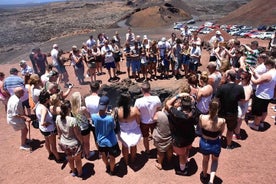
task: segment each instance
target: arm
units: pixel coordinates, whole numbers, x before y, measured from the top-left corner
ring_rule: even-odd
[[[141,120],[140,116],[140,112],[137,107],[134,107],[134,109],[136,116],[136,120],[137,124],[140,124]]]
[[[81,144],[83,144],[83,139],[81,135],[79,127],[75,124],[73,127],[74,134],[75,134],[77,139],[78,139]]]
[[[41,125],[47,127],[49,124],[50,126],[50,123],[45,121],[46,120],[46,116],[48,112],[46,108],[47,107],[43,107],[41,111]]]
[[[255,77],[251,77],[251,80],[253,84],[258,85],[263,83],[268,82],[272,79],[271,75],[269,73],[265,73],[259,76],[256,76],[256,73],[253,73],[253,76]]]

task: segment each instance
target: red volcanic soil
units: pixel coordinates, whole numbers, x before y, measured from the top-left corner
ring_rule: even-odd
[[[248,3],[242,6],[236,10],[230,13],[226,16],[219,20],[218,23],[222,23],[221,24],[225,23],[230,24],[249,25],[253,26],[264,25],[273,25],[276,23],[275,19],[276,15],[276,6],[275,1],[271,0],[253,0]]]
[[[1,161],[0,174],[0,183],[7,184],[36,183],[48,184],[53,183],[57,184],[70,183],[74,184],[85,183],[148,183],[154,184],[165,183],[185,183],[196,184],[200,183],[199,177],[201,170],[202,155],[198,152],[199,138],[194,141],[190,159],[190,165],[191,176],[176,176],[173,168],[168,168],[160,171],[154,166],[156,158],[147,158],[140,154],[143,150],[142,139],[138,145],[138,156],[140,168],[129,167],[125,168],[120,166],[119,176],[109,176],[105,171],[105,166],[101,160],[97,160],[90,161],[83,159],[83,167],[86,171],[86,182],[79,178],[73,178],[69,173],[70,170],[68,165],[61,165],[47,159],[48,155],[43,142],[43,137],[39,131],[31,127],[31,138],[35,147],[31,153],[19,150],[20,136],[19,132],[15,132],[6,122],[6,116],[2,104],[0,104],[1,121],[0,138],[0,149]],[[243,122],[241,128],[246,140],[234,140],[241,147],[231,150],[222,149],[218,167],[216,183],[236,184],[234,183],[247,184],[263,183],[261,184],[275,183],[276,171],[276,144],[276,129],[273,120],[269,117],[276,114],[271,110],[272,104],[270,103],[266,120],[268,128],[265,132],[257,132],[252,130]],[[166,81],[155,81],[151,82],[153,88],[158,87],[163,87],[169,89],[178,87],[182,82],[182,80],[175,81],[174,78]],[[79,91],[83,94],[87,94],[89,91],[88,85],[79,86],[74,76],[72,67],[67,66],[71,82],[75,84],[73,91]],[[7,76],[10,68],[15,67],[19,68],[18,64],[2,65],[0,70],[5,72]],[[203,65],[199,70],[205,70],[208,59],[208,54],[204,49],[203,54]],[[106,75],[99,77],[104,83],[108,84]],[[94,140],[91,135],[91,150],[95,150]],[[241,39],[241,43],[248,43],[252,40],[246,39]],[[266,46],[268,41],[260,41],[260,46]],[[149,148],[154,149],[153,142],[151,139]],[[126,72],[124,60],[121,65]],[[119,163],[121,155],[115,161]],[[121,79],[127,76],[122,74]],[[90,81],[87,77],[85,81]],[[176,160],[173,164],[177,165]]]

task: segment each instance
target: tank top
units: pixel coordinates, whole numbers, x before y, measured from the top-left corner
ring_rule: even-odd
[[[196,106],[199,111],[203,114],[207,114],[209,110],[209,104],[212,99],[212,94],[206,97],[202,97],[199,102],[198,102]]]
[[[268,82],[263,83],[258,85],[256,89],[256,95],[257,97],[262,99],[266,99],[268,100],[273,98],[274,94],[274,90],[276,83],[276,73],[274,69],[271,70],[267,72],[271,75],[272,79]]]
[[[43,105],[42,104],[38,104],[36,107],[36,115],[39,121],[39,129],[43,132],[51,132],[55,130],[56,128],[55,123],[53,119],[53,116],[49,110],[47,110],[47,113],[45,118],[45,122],[50,123],[50,125],[46,126],[48,127],[42,126],[41,117],[41,111],[43,107]]]

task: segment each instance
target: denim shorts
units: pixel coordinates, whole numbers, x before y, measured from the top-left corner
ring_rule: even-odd
[[[221,142],[220,138],[219,138],[215,140],[209,140],[205,139],[202,137],[201,137],[199,145],[200,149],[200,152],[204,155],[210,155],[210,154],[215,156],[218,157],[219,157],[221,150]]]
[[[141,65],[140,60],[132,60],[131,66],[132,68],[132,72],[139,72],[141,67]]]

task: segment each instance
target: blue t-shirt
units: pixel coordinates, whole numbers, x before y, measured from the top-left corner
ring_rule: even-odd
[[[113,117],[109,115],[100,116],[99,114],[93,114],[92,117],[92,121],[95,127],[95,135],[96,133],[97,142],[100,147],[111,147],[117,144],[117,139],[114,130],[115,126]]]

